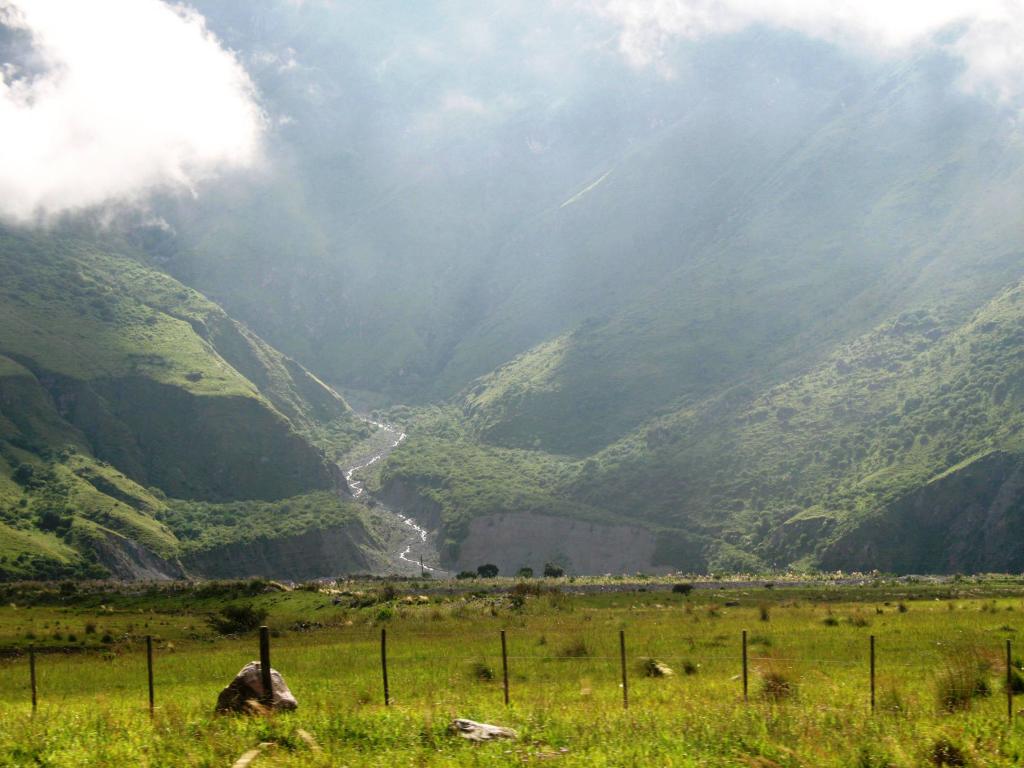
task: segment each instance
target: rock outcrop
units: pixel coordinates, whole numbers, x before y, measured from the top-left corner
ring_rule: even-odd
[[[220,713],[234,712],[245,713],[260,713],[268,711],[282,711],[295,710],[298,705],[294,696],[277,670],[270,669],[272,694],[269,700],[264,699],[264,689],[261,677],[261,666],[259,661],[251,661],[242,668],[231,683],[222,690],[217,700],[216,711]]]

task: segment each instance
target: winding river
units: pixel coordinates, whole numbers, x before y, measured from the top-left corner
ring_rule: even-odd
[[[374,509],[393,516],[400,522],[400,530],[406,532],[401,538],[401,544],[394,553],[389,555],[393,564],[403,573],[407,572],[418,575],[421,569],[437,576],[446,576],[450,574],[438,566],[439,557],[429,538],[429,532],[418,524],[413,518],[395,511],[377,502]],[[370,453],[356,460],[358,463],[344,468],[344,477],[354,499],[366,498],[365,480],[356,479],[356,473],[369,467],[385,458],[406,439],[407,435],[395,426],[365,418],[366,422],[377,429],[378,433],[374,438],[386,437],[385,441]],[[427,565],[428,561],[436,565]]]

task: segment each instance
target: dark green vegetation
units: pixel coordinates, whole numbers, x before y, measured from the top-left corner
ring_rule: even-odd
[[[271,582],[214,582],[198,586],[20,585],[0,586],[0,738],[0,764],[49,766],[130,764],[148,768],[229,764],[261,742],[271,742],[255,763],[272,766],[516,765],[553,762],[570,766],[668,765],[736,768],[884,766],[1013,766],[1024,756],[1024,724],[1007,724],[1005,641],[1014,642],[1013,670],[1018,666],[1022,586],[1020,578],[957,579],[939,583],[876,580],[851,588],[827,580],[798,586],[783,576],[770,590],[758,583],[717,588],[696,579],[691,593],[674,592],[668,582],[490,580],[455,595],[422,583],[348,582],[286,591]],[[271,626],[271,657],[300,703],[297,712],[266,718],[213,715],[217,693],[257,651],[256,624]],[[513,726],[521,737],[515,741],[471,745],[446,731],[454,716]],[[156,710],[151,722],[146,708],[145,635],[154,637]],[[36,645],[40,708],[31,715],[25,646]],[[379,653],[380,629],[387,628],[391,707],[383,706]],[[869,634],[877,637],[876,711],[870,714],[867,659]],[[510,707],[503,705],[500,629],[509,641]],[[623,710],[618,631],[624,630],[630,708]],[[740,632],[748,630],[749,702],[742,696]],[[621,590],[597,594],[575,593],[601,587]]]
[[[207,552],[246,542],[294,538],[312,530],[350,530],[353,568],[366,567],[367,559],[354,556],[367,541],[361,508],[338,501],[334,459],[366,432],[341,397],[196,292],[137,261],[107,253],[85,241],[56,235],[31,237],[0,231],[0,410],[0,576],[8,578],[118,575],[126,578],[181,574]],[[236,574],[255,573],[259,567],[236,562]],[[341,563],[316,565],[332,573]]]
[[[196,4],[251,71],[271,117],[266,175],[204,186],[202,200],[155,198],[157,220],[125,213],[113,228],[87,232],[84,221],[34,238],[3,235],[0,331],[1,509],[10,533],[0,537],[0,571],[9,576],[133,571],[103,553],[111,535],[129,536],[161,560],[212,575],[309,576],[296,562],[315,560],[316,570],[379,566],[366,509],[335,501],[332,465],[361,432],[343,401],[309,372],[408,429],[409,439],[363,478],[375,497],[438,532],[444,566],[456,574],[493,562],[503,575],[550,565],[574,573],[841,568],[909,572],[1024,571],[1016,533],[1024,519],[1024,446],[1021,441],[1024,245],[1024,148],[1013,108],[963,91],[960,63],[935,50],[913,57],[865,58],[774,30],[759,29],[675,49],[671,79],[623,66],[605,29],[568,57],[563,42],[586,34],[572,3],[512,4],[481,17],[440,6],[375,2],[348,13],[321,3],[259,4],[231,0]],[[473,47],[475,21],[503,43]]]
[[[277,62],[252,54],[253,71],[271,106],[295,118],[275,139],[280,184],[221,194],[200,211],[178,204],[166,212],[178,234],[153,234],[147,246],[170,272],[212,294],[266,337],[334,384],[369,404],[412,403],[389,412],[411,435],[381,473],[383,498],[441,529],[444,557],[457,572],[493,558],[459,559],[475,520],[506,514],[639,526],[656,540],[627,561],[643,568],[752,569],[793,565],[939,571],[1024,568],[1012,536],[1018,508],[1019,305],[1024,235],[1014,213],[1023,201],[1024,157],[1009,112],[959,89],[957,64],[936,53],[874,63],[765,29],[685,48],[670,81],[615,65],[596,51],[550,78],[521,66],[516,45],[472,54],[472,74],[455,76],[453,61],[395,54],[424,29],[457,53],[461,39],[437,8],[395,15],[387,3],[344,19],[319,7],[250,9],[247,4],[210,3],[210,24],[245,51],[294,49],[301,65],[284,75]],[[525,17],[510,10],[487,20],[509,40],[540,23],[569,36],[572,18],[539,6]],[[486,117],[444,113],[451,90],[479,98]],[[548,551],[528,561],[499,562],[503,572],[543,567]],[[612,567],[565,557],[566,568],[602,572]],[[496,80],[504,87],[494,106],[484,96]]]

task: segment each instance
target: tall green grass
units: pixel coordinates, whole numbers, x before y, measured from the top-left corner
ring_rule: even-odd
[[[78,602],[0,609],[0,643],[21,643],[29,621],[37,633],[95,622],[84,652],[39,654],[39,711],[30,712],[27,662],[22,655],[0,661],[0,765],[93,766],[229,766],[241,753],[261,742],[273,742],[256,763],[271,766],[518,765],[557,760],[557,765],[782,766],[927,766],[937,745],[945,739],[974,765],[1015,766],[1024,754],[1024,728],[1006,723],[1004,644],[1024,626],[1021,597],[907,600],[907,610],[866,589],[818,599],[806,592],[780,589],[728,593],[736,607],[706,589],[689,596],[660,592],[530,596],[518,610],[505,595],[431,595],[429,603],[410,605],[400,599],[356,609],[333,605],[330,595],[296,591],[252,598],[271,611],[272,659],[301,703],[297,713],[262,719],[213,716],[215,696],[244,663],[258,657],[256,636],[215,637],[200,616],[224,603],[153,598],[109,599],[104,609]],[[952,652],[970,647],[992,693],[951,710],[940,697]],[[446,732],[455,715],[508,725],[520,732],[518,741],[473,746]],[[156,634],[156,717],[148,719],[144,645],[144,634]],[[869,712],[868,635],[878,637],[878,710]],[[387,628],[391,707],[383,707],[379,648],[381,626]],[[750,629],[750,699],[742,699],[740,631]],[[499,630],[508,636],[511,706],[503,705]],[[618,630],[626,631],[629,710],[622,709]],[[652,657],[676,671],[671,677],[647,677],[643,665]],[[313,733],[323,750],[315,754],[297,733],[300,728]],[[111,627],[121,640],[106,646],[93,639]],[[761,605],[771,602],[770,619],[761,621]]]

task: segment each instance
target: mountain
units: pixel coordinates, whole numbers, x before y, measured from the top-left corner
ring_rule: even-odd
[[[556,559],[575,569],[754,569],[789,565],[927,570],[1008,567],[1011,555],[949,535],[958,507],[939,517],[920,554],[898,555],[881,542],[936,487],[948,488],[986,466],[1004,467],[1017,451],[998,430],[1008,406],[992,407],[970,356],[960,361],[965,391],[992,420],[968,434],[954,418],[924,436],[905,400],[921,399],[920,412],[946,411],[947,364],[907,360],[964,333],[1024,276],[1024,233],[1012,212],[1021,206],[1024,157],[1011,110],[962,91],[960,63],[937,52],[871,62],[788,33],[759,29],[683,48],[674,77],[661,80],[612,64],[601,50],[588,50],[578,69],[566,63],[558,79],[527,69],[504,81],[494,75],[520,43],[475,55],[472,74],[456,74],[461,39],[445,14],[427,8],[388,25],[383,8],[341,19],[324,8],[250,10],[229,4],[210,9],[211,24],[261,62],[254,70],[271,106],[291,116],[276,138],[282,183],[233,192],[212,208],[168,207],[173,234],[157,234],[151,251],[164,269],[204,289],[332,383],[371,404],[411,403],[387,413],[409,424],[410,439],[386,462],[380,497],[438,528],[446,561],[458,569],[493,560],[505,571]],[[425,27],[453,53],[417,58],[408,42]],[[474,116],[445,114],[455,92],[481,98]],[[893,354],[902,380],[884,414],[871,409],[894,384]],[[534,9],[550,29],[568,33],[559,13]],[[987,455],[985,445],[1001,452],[960,475],[961,462]],[[519,19],[510,11],[499,26],[516,30]]]
[[[343,486],[333,459],[367,432],[341,397],[294,361],[282,355],[197,292],[127,256],[108,253],[91,241],[60,233],[32,234],[3,230],[0,241],[0,391],[0,576],[21,578],[68,575],[169,576],[207,572],[230,575],[231,547],[250,540],[281,544],[311,531],[334,532],[349,543],[320,562],[276,566],[274,570],[313,575],[370,566],[374,548],[362,508],[342,501],[337,488]],[[261,572],[262,565],[235,554],[235,576]],[[204,553],[219,550],[219,564]]]
[[[198,2],[196,7],[252,75],[267,115],[266,158],[258,170],[205,183],[196,197],[158,193],[141,210],[35,233],[4,232],[0,250],[8,279],[0,286],[1,504],[13,549],[0,564],[8,575],[114,572],[299,575],[380,566],[373,506],[347,503],[335,463],[366,431],[335,390],[409,432],[366,485],[378,500],[436,530],[445,566],[459,570],[494,561],[505,572],[555,561],[576,572],[849,568],[902,571],[1016,570],[1023,565],[1012,536],[1020,504],[1019,390],[1024,256],[1024,150],[1015,106],[965,87],[964,61],[943,44],[878,57],[763,25],[703,40],[675,39],[657,72],[623,63],[619,34],[573,4],[530,2],[483,10],[455,4]]]
[[[646,544],[608,554],[609,562],[624,562],[638,569],[743,570],[803,566],[907,572],[1017,571],[1024,559],[1013,533],[1024,508],[1024,445],[1022,441],[1024,287],[1015,283],[960,321],[936,309],[903,313],[831,353],[809,372],[760,390],[740,387],[654,420],[586,460],[486,445],[474,438],[461,411],[419,416],[404,447],[389,462],[383,481],[385,493],[401,494],[407,506],[435,519],[448,534],[448,557],[466,567],[483,546],[482,541],[509,528],[521,530],[532,543],[493,553],[505,570],[555,559],[582,570],[615,571],[565,555],[573,540],[598,540],[614,526],[633,526],[619,541],[641,538]],[[563,530],[569,521],[578,521],[577,531]]]

